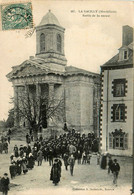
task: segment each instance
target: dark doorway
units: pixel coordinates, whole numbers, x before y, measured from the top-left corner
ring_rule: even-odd
[[[42,105],[41,114],[42,122],[42,126],[43,128],[47,128],[47,124],[46,111],[46,105]]]

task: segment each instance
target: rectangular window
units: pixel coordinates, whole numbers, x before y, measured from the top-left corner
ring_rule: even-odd
[[[128,59],[128,52],[126,51],[124,51],[124,59]]]
[[[124,136],[116,136],[115,139],[115,148],[120,149],[124,149]]]
[[[126,96],[126,91],[127,93],[126,89],[127,87],[126,83],[127,83],[126,79],[114,79],[113,83],[112,81],[113,87],[112,85],[113,91],[112,92],[114,97],[122,97]]]
[[[117,83],[116,86],[115,90],[117,91],[115,91],[116,97],[119,96],[124,96],[125,88],[125,87],[124,83]]]

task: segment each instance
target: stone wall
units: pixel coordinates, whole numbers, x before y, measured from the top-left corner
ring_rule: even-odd
[[[65,87],[66,115],[66,119],[68,126],[73,128],[73,127],[77,130],[85,133],[92,132],[99,130],[98,127],[100,125],[97,125],[96,129],[95,130],[94,122],[94,118],[98,124],[98,119],[99,117],[96,112],[99,110],[99,96],[97,97],[98,92],[99,94],[100,89],[94,82],[94,78],[81,75],[76,75],[78,76],[72,76],[67,78],[65,83]],[[96,131],[96,136],[98,133]],[[94,92],[95,90],[95,94]]]
[[[111,154],[120,155],[132,155],[132,147],[133,127],[133,79],[133,72],[131,68],[126,69],[110,70],[105,70],[103,74],[103,87],[102,92],[103,90],[102,103],[102,151],[104,151],[108,150]],[[128,133],[128,149],[124,150],[112,149],[109,148],[109,133],[113,132],[116,129],[122,129],[123,132]],[[127,80],[127,88],[126,90],[127,92],[125,97],[113,97],[112,88],[112,83],[114,79],[121,79],[124,78]],[[113,122],[112,117],[112,109],[113,104],[123,104],[121,103],[125,104],[126,110],[126,114],[125,112],[126,117],[125,122]]]

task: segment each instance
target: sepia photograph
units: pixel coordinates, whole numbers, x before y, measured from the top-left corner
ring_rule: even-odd
[[[26,0],[0,0],[0,113],[0,195],[48,195],[53,193],[57,194],[92,195],[110,195],[122,193],[121,195],[134,194],[134,76],[133,57],[134,1],[93,1],[87,0],[83,1],[33,0],[30,1]]]

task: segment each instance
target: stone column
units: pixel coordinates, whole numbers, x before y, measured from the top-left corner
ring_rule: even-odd
[[[41,98],[40,100],[41,96],[40,98],[41,94],[41,86],[38,82],[36,85],[36,100],[34,100],[38,102],[36,102],[37,104],[37,108],[36,106],[37,112],[36,111],[37,115],[37,119],[38,117],[37,122],[39,121],[39,116],[41,111],[40,108],[41,101],[40,103]]]
[[[36,94],[38,98],[41,94],[41,87],[39,83],[37,83],[36,86]]]
[[[50,83],[48,84],[49,86],[48,96],[49,100],[48,98],[49,103],[47,104],[51,104],[51,107],[53,105],[53,101],[52,101],[54,97],[54,83]],[[53,125],[51,119],[48,119],[48,127],[51,127],[52,129]]]
[[[29,91],[29,87],[26,83],[25,85],[25,93],[28,93]]]
[[[54,95],[54,83],[49,83],[49,98],[50,100],[53,99]]]
[[[16,86],[14,86],[14,126],[17,127],[19,126],[19,114],[18,105],[19,107],[18,102],[18,87]]]

